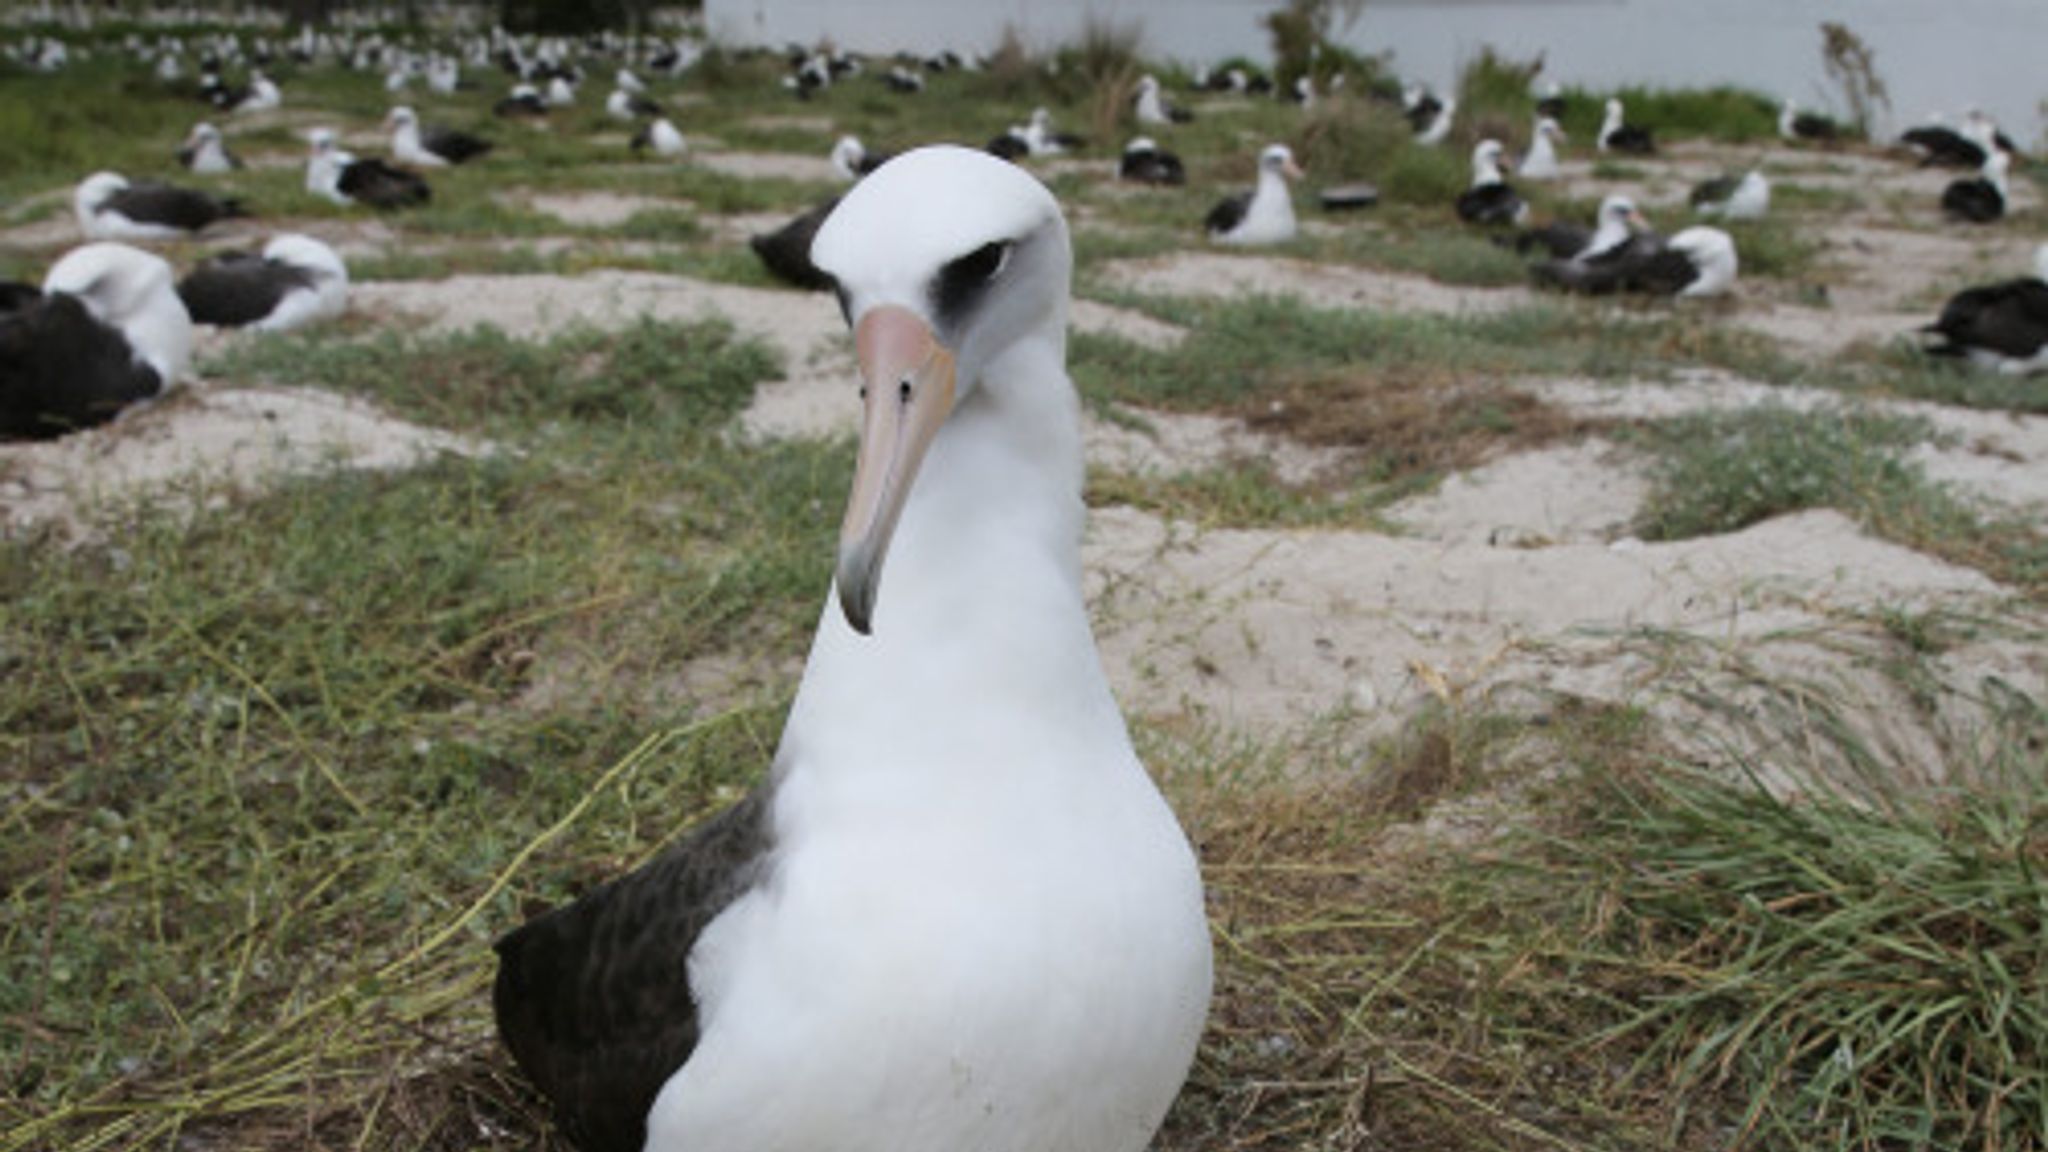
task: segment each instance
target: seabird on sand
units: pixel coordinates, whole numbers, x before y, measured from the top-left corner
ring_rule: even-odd
[[[1738,272],[1737,252],[1732,237],[1720,229],[1696,225],[1666,239],[1650,234],[1637,236],[1605,252],[1563,261],[1546,261],[1531,268],[1536,282],[1594,295],[1628,292],[1685,298],[1720,296],[1732,289]]]
[[[637,154],[650,148],[658,157],[671,158],[683,155],[687,149],[687,143],[683,135],[667,117],[656,117],[640,129],[629,142],[630,150]]]
[[[1731,175],[1719,177],[1702,182],[1692,189],[1689,200],[1696,213],[1708,216],[1719,216],[1726,219],[1759,219],[1767,214],[1770,202],[1770,184],[1760,169],[1752,169],[1739,178]]]
[[[1597,139],[1597,148],[1603,152],[1611,151],[1634,154],[1651,154],[1656,151],[1651,132],[1646,128],[1626,123],[1624,106],[1619,99],[1610,98],[1606,102],[1602,126]]]
[[[392,154],[400,163],[426,167],[439,167],[462,163],[487,153],[494,147],[490,142],[463,132],[444,128],[423,129],[413,108],[400,105],[390,109],[385,124],[392,129]]]
[[[1118,176],[1120,180],[1153,185],[1182,185],[1186,183],[1186,173],[1183,163],[1177,155],[1161,148],[1148,136],[1133,139],[1124,149],[1119,162]]]
[[[1962,358],[1976,366],[2012,376],[2048,372],[2048,243],[2036,249],[2033,275],[1964,290],[1948,300],[1936,322],[1921,331],[1939,337],[1941,342],[1926,349],[1932,355]]]
[[[1498,141],[1487,139],[1476,145],[1471,158],[1472,184],[1456,199],[1456,209],[1461,221],[1486,225],[1518,224],[1528,213],[1528,205],[1504,180],[1503,146]]]
[[[180,164],[196,174],[221,174],[243,167],[243,162],[228,151],[218,127],[206,122],[200,122],[193,127],[177,154]]]
[[[1782,103],[1778,124],[1780,136],[1788,140],[1811,140],[1825,142],[1832,142],[1847,136],[1847,131],[1841,124],[1824,115],[1799,111],[1793,98],[1787,97]]]
[[[115,240],[183,238],[219,220],[245,215],[237,199],[221,199],[200,191],[155,183],[132,183],[114,172],[98,172],[84,180],[74,193],[74,210],[86,238]]]
[[[128,405],[157,395],[182,373],[190,357],[192,322],[174,289],[172,269],[162,258],[120,243],[91,243],[70,251],[51,268],[40,290],[28,285],[0,284],[0,438],[46,438],[107,421]]]
[[[1951,218],[1974,223],[1990,223],[2002,218],[2007,209],[2009,193],[2008,185],[2009,153],[1994,148],[1987,157],[1977,178],[1953,181],[1945,190],[1941,202],[1944,213]]]
[[[181,279],[176,288],[194,323],[223,327],[246,327],[258,331],[286,331],[340,314],[346,307],[349,281],[345,264],[331,246],[303,234],[284,234],[273,238],[260,255],[244,252],[226,252],[208,259]]]
[[[1158,125],[1190,122],[1193,118],[1192,112],[1180,107],[1169,105],[1164,101],[1160,84],[1154,76],[1147,74],[1140,78],[1134,100],[1134,114],[1139,124]]]
[[[1205,227],[1210,239],[1223,243],[1253,245],[1282,243],[1293,238],[1296,232],[1296,222],[1287,180],[1304,175],[1286,145],[1275,144],[1266,148],[1259,157],[1257,182],[1253,190],[1230,197],[1216,204],[1205,219]]]
[[[504,1041],[581,1152],[829,1148],[845,1152],[1142,1152],[1187,1075],[1211,994],[1211,955],[1197,861],[1173,815],[1135,755],[1090,632],[1081,571],[1083,461],[1077,395],[1064,367],[1072,247],[1056,200],[1024,171],[981,153],[941,145],[905,154],[854,186],[816,236],[813,257],[837,281],[862,375],[863,433],[833,584],[776,757],[758,789],[643,867],[502,937],[493,1006]]]
[[[431,201],[431,189],[423,177],[375,158],[358,158],[336,146],[336,138],[332,129],[318,128],[308,134],[313,148],[307,164],[306,189],[334,203],[344,205],[362,203],[384,210],[421,205]]]

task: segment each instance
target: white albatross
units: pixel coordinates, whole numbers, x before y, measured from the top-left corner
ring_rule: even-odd
[[[501,1035],[581,1152],[831,1148],[839,1152],[1142,1152],[1188,1072],[1211,994],[1211,955],[1196,857],[1136,755],[1095,650],[1084,600],[1079,548],[1085,512],[1078,398],[1064,366],[1072,247],[1057,201],[1028,173],[982,153],[942,145],[904,154],[854,186],[818,232],[811,256],[837,282],[860,365],[865,420],[834,582],[774,764],[760,788],[646,866],[502,938],[495,1004]]]

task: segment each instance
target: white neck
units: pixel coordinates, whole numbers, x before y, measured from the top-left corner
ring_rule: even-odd
[[[1627,222],[1602,217],[1584,253],[1587,257],[1605,252],[1626,241],[1630,234]]]
[[[829,598],[788,725],[777,770],[805,764],[812,732],[832,732],[832,766],[891,776],[938,772],[950,778],[915,782],[945,789],[1002,759],[985,746],[992,732],[1023,743],[1081,735],[1035,731],[1044,715],[1072,715],[1099,739],[1105,725],[1127,740],[1095,648],[1083,598],[1079,550],[1084,514],[1077,398],[1064,370],[1064,338],[1049,330],[1044,337],[1022,341],[987,366],[936,437],[907,501],[882,571],[871,636],[857,636],[845,622],[835,596]],[[933,714],[936,701],[946,701],[946,714]]]
[[[1472,185],[1476,187],[1499,183],[1503,182],[1503,176],[1496,162],[1486,155],[1482,154],[1474,157],[1472,163]]]

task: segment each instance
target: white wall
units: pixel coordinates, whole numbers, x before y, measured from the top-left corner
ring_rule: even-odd
[[[1986,108],[2023,144],[2043,136],[2042,101],[2048,93],[2048,0],[1367,0],[1363,15],[1341,38],[1364,52],[1392,51],[1401,74],[1448,88],[1460,64],[1489,43],[1515,57],[1546,53],[1546,78],[1596,87],[1635,82],[1677,86],[1734,83],[1826,108],[1832,95],[1821,64],[1819,23],[1842,20],[1873,46],[1898,119],[1911,124],[1935,109],[1954,115],[1971,104]],[[1198,62],[1239,54],[1267,60],[1269,48],[1260,18],[1279,4],[1263,0],[705,0],[707,28],[717,40],[740,44],[814,43],[824,37],[853,51],[987,50],[1011,24],[1036,48],[1073,40],[1089,17],[1141,24],[1147,54]]]

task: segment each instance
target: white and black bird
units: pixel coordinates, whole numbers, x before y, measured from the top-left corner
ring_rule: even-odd
[[[1777,128],[1781,137],[1788,140],[1805,140],[1821,142],[1833,142],[1846,137],[1848,133],[1844,126],[1830,118],[1820,114],[1800,111],[1792,98],[1788,97],[1782,102]]]
[[[1187,179],[1184,165],[1177,155],[1161,148],[1149,137],[1137,137],[1127,144],[1120,157],[1118,171],[1119,179],[1129,182],[1165,186],[1185,185]]]
[[[901,65],[891,67],[882,77],[884,83],[891,91],[905,95],[913,95],[921,93],[925,90],[926,83],[922,74]]]
[[[152,240],[185,238],[221,220],[245,215],[238,199],[216,197],[204,192],[158,183],[132,183],[116,173],[102,171],[83,180],[74,193],[74,209],[82,231],[89,240]]]
[[[1598,151],[1617,152],[1641,155],[1653,154],[1656,150],[1651,131],[1643,127],[1626,123],[1624,104],[1619,99],[1611,98],[1606,101],[1603,122],[1597,140]]]
[[[1447,139],[1454,125],[1457,103],[1454,98],[1445,98],[1439,101],[1436,97],[1425,94],[1424,98],[1410,114],[1411,125],[1416,121],[1416,109],[1433,109],[1414,134],[1414,142],[1419,145],[1435,147]]]
[[[1517,252],[1527,255],[1540,249],[1555,261],[1589,257],[1609,252],[1641,232],[1648,232],[1651,228],[1631,198],[1621,194],[1611,194],[1603,200],[1597,211],[1593,228],[1589,228],[1567,221],[1558,221],[1518,232],[1511,242]]]
[[[1990,146],[1942,123],[1939,117],[1930,117],[1928,122],[1910,129],[1903,133],[1899,140],[1920,157],[1923,166],[1980,168],[1991,152]]]
[[[1530,145],[1518,170],[1518,175],[1525,179],[1546,181],[1560,178],[1561,170],[1557,149],[1567,139],[1557,119],[1544,115],[1537,118],[1532,129]]]
[[[658,116],[663,112],[660,104],[644,96],[631,93],[623,89],[614,89],[606,100],[606,114],[613,119],[630,122],[640,118]]]
[[[92,243],[70,251],[49,270],[42,286],[0,284],[0,438],[48,438],[110,420],[128,405],[157,396],[182,374],[190,358],[193,325],[176,293],[170,264],[153,254],[117,243]]]
[[[840,179],[851,182],[869,174],[892,157],[890,153],[871,153],[859,138],[851,135],[842,135],[835,142],[829,156],[829,160],[835,173]]]
[[[184,167],[198,175],[222,174],[244,166],[242,161],[227,149],[219,129],[210,123],[200,122],[193,127],[178,151],[177,158]]]
[[[252,71],[245,91],[239,94],[238,98],[222,106],[234,114],[248,114],[272,110],[280,107],[282,103],[281,91],[276,84],[260,71]]]
[[[1702,182],[1692,189],[1688,200],[1697,214],[1733,220],[1759,220],[1768,213],[1771,195],[1771,185],[1761,170],[1753,168],[1741,176],[1726,175]]]
[[[1079,136],[1054,130],[1051,124],[1051,115],[1048,109],[1040,107],[1034,109],[1028,122],[1020,128],[1014,127],[1010,131],[1023,139],[1031,156],[1045,156],[1056,155],[1084,147],[1087,141]]]
[[[523,83],[514,86],[507,94],[493,105],[493,114],[503,118],[544,119],[549,115],[549,106],[536,87]]]
[[[643,81],[633,72],[628,68],[621,67],[615,71],[615,87],[634,95],[644,94],[647,90]]]
[[[1160,125],[1191,122],[1193,114],[1186,109],[1169,104],[1164,100],[1160,84],[1152,74],[1145,74],[1140,78],[1134,98],[1134,114],[1139,124]]]
[[[1295,236],[1297,227],[1288,180],[1304,175],[1286,145],[1275,144],[1266,148],[1259,157],[1257,182],[1252,190],[1226,199],[1215,205],[1205,219],[1205,229],[1210,239],[1222,243],[1242,245],[1282,244]]]
[[[1030,175],[979,152],[941,146],[907,153],[855,186],[817,235],[813,256],[838,286],[859,366],[863,430],[830,593],[775,758],[755,790],[642,867],[501,937],[493,1005],[501,1037],[570,1140],[585,1152],[829,1148],[850,1152],[1143,1152],[1189,1070],[1211,996],[1212,960],[1198,860],[1135,753],[1091,635],[1081,567],[1083,457],[1077,394],[1065,370],[1072,246],[1056,200]]]
[[[220,327],[246,327],[256,331],[286,331],[338,315],[347,307],[349,280],[345,264],[331,246],[303,234],[284,234],[273,238],[260,254],[227,251],[202,262],[177,283],[177,291],[194,323]]]
[[[1504,179],[1503,145],[1489,138],[1476,144],[1471,159],[1472,182],[1457,198],[1455,205],[1459,218],[1468,223],[1487,225],[1512,225],[1521,223],[1527,216],[1529,206]]]
[[[442,128],[423,128],[411,106],[400,105],[391,109],[384,124],[392,131],[392,154],[399,163],[423,167],[438,167],[461,164],[488,153],[494,146],[488,141],[461,131]]]
[[[687,144],[682,132],[666,117],[656,117],[648,122],[632,137],[629,146],[635,154],[650,150],[657,156],[666,159],[672,159],[684,155],[687,150]]]
[[[1631,293],[1682,298],[1702,298],[1724,295],[1732,289],[1738,274],[1738,255],[1733,239],[1721,229],[1696,225],[1666,239],[1650,234],[1638,235],[1604,252],[1565,260],[1544,261],[1531,268],[1536,283],[1592,295]]]
[[[309,133],[312,150],[308,160],[306,186],[308,191],[334,203],[344,205],[361,203],[383,211],[426,204],[431,201],[431,190],[426,180],[419,175],[376,158],[359,158],[339,148],[333,131],[322,128]]]
[[[2008,153],[1994,148],[1987,157],[1977,178],[1957,180],[1945,189],[1941,201],[1943,213],[1950,218],[1972,223],[1990,223],[2001,219],[2007,211],[2009,192],[2008,176],[2010,157]]]
[[[1926,348],[1930,355],[1959,358],[1979,368],[2010,375],[2028,375],[2048,372],[2048,243],[2035,250],[2033,275],[1964,290],[1949,299],[1936,322],[1921,330],[1941,341]]]
[[[557,108],[569,107],[575,105],[577,92],[576,86],[567,76],[558,74],[549,78],[545,93],[545,101],[550,107]]]

